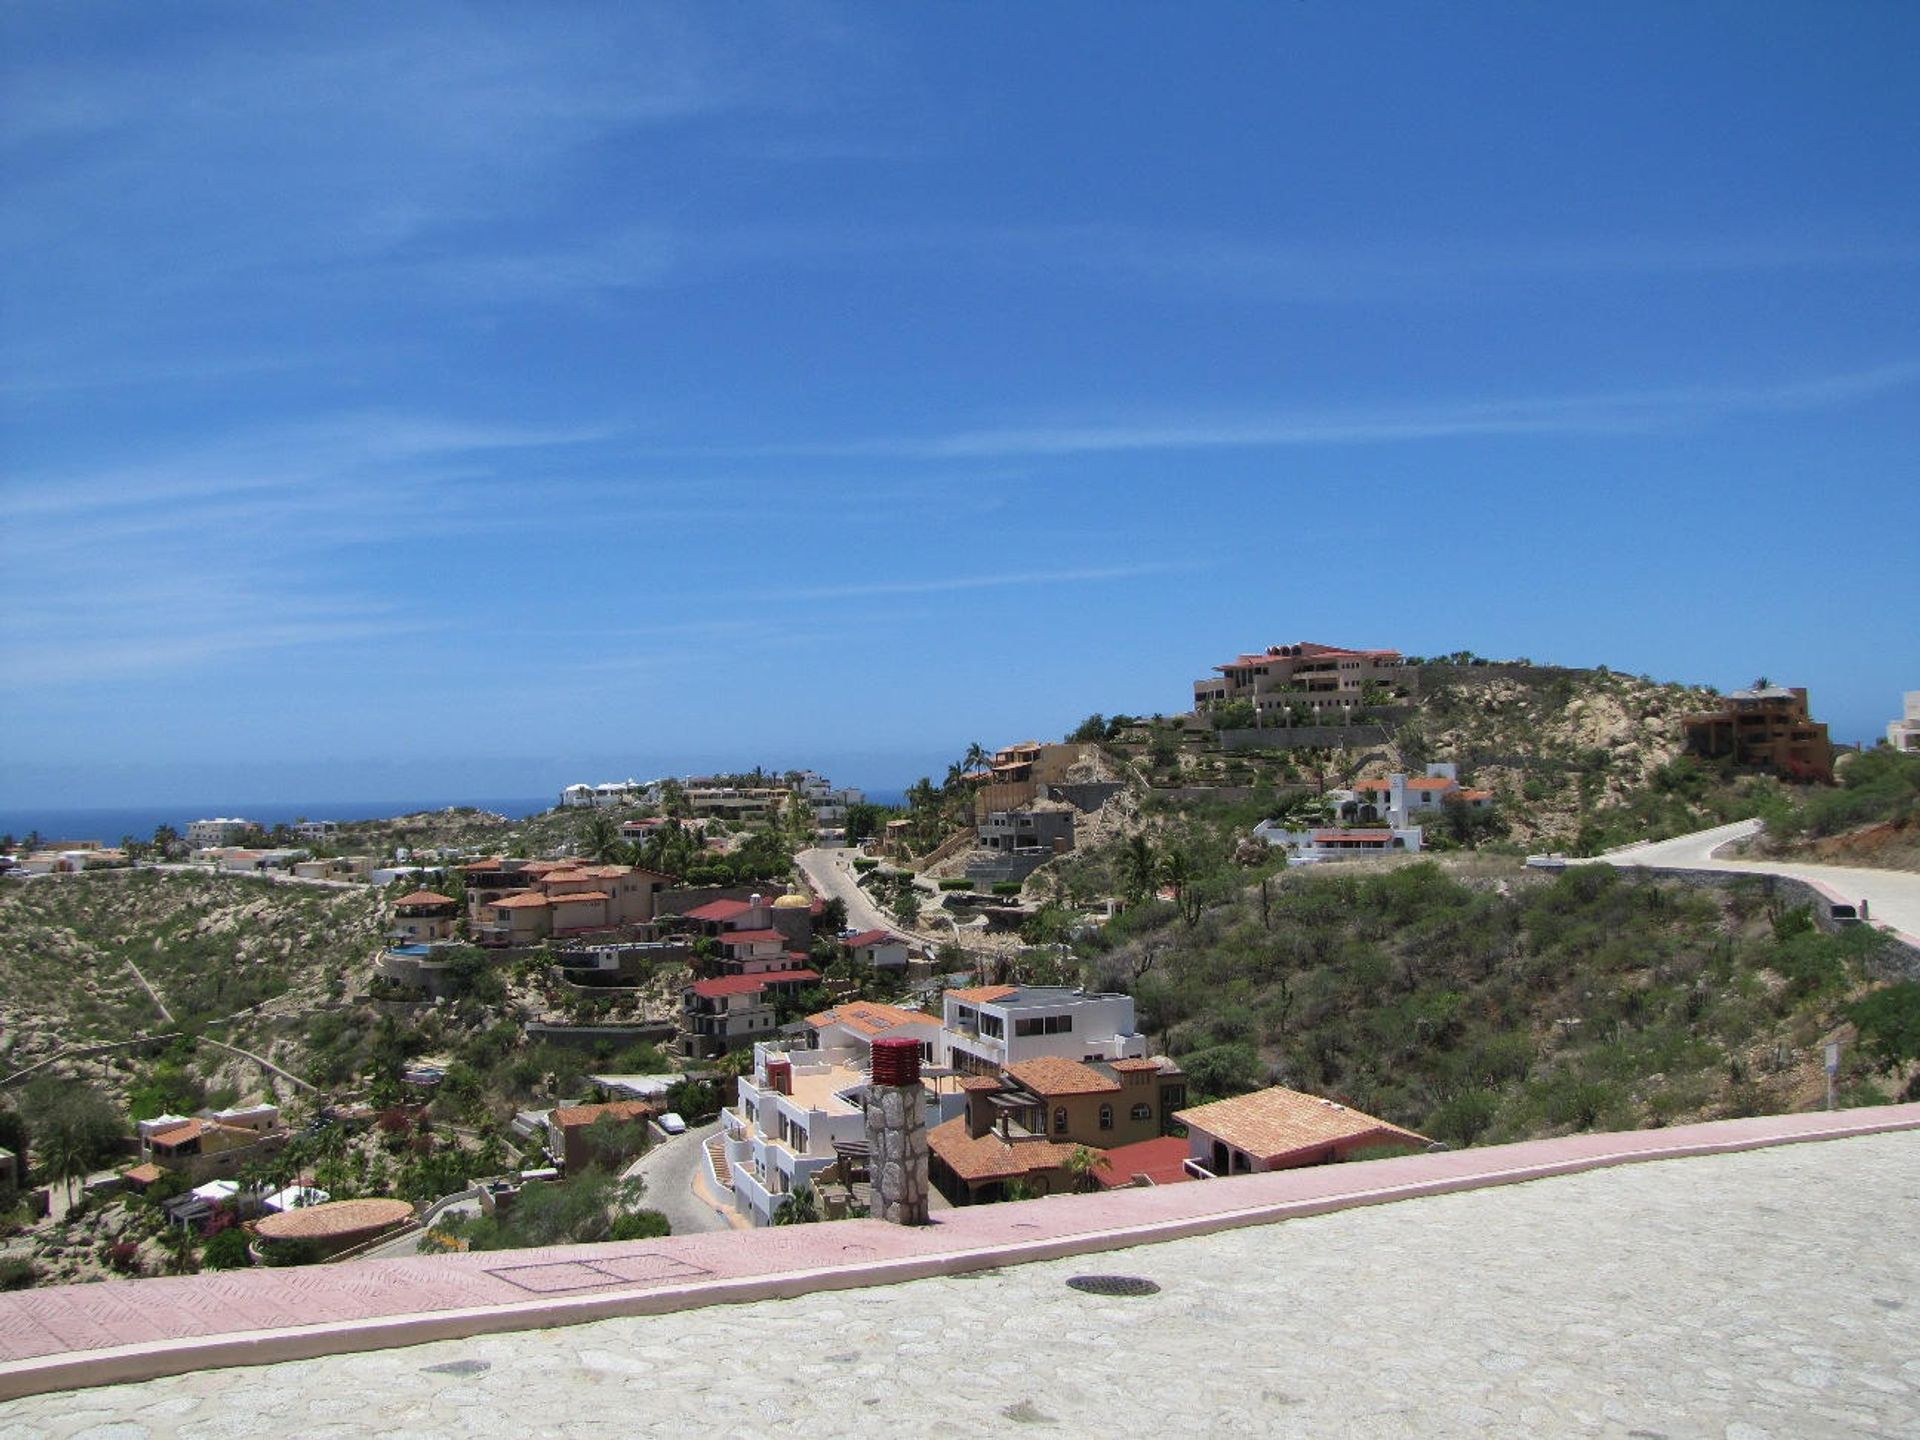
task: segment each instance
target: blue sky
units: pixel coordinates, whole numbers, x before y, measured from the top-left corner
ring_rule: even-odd
[[[1842,738],[1875,735],[1920,673],[1920,8],[1910,4],[1372,5],[1229,6],[12,5],[0,13],[0,720],[5,804],[537,793],[570,780],[725,765],[813,763],[852,783],[896,785],[982,742],[1058,734],[1088,712],[1183,709],[1193,679],[1238,651],[1295,639],[1514,655],[1735,687],[1759,674],[1805,686]]]

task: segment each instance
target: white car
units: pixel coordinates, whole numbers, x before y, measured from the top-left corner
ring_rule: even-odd
[[[685,1120],[676,1112],[666,1112],[659,1117],[657,1123],[660,1129],[668,1135],[678,1135],[684,1133],[687,1128]]]

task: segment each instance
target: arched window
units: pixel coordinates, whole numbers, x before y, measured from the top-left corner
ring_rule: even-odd
[[[1067,1107],[1061,1106],[1054,1109],[1054,1129],[1056,1133],[1061,1134],[1067,1133],[1069,1126]]]
[[[1113,1108],[1111,1104],[1102,1104],[1099,1108],[1099,1117],[1098,1121],[1100,1130],[1109,1130],[1113,1128],[1114,1118]]]

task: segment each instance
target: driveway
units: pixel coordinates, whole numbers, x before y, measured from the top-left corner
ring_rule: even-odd
[[[1868,920],[1884,927],[1889,926],[1920,943],[1920,874],[1892,870],[1839,866],[1789,860],[1721,858],[1716,851],[1754,835],[1762,828],[1758,820],[1747,820],[1667,840],[1631,846],[1597,857],[1597,861],[1623,867],[1678,868],[1778,875],[1824,885],[1848,899],[1868,901]]]
[[[718,1120],[655,1144],[623,1172],[623,1178],[640,1177],[647,1183],[639,1205],[659,1211],[668,1218],[674,1235],[715,1232],[730,1228],[726,1219],[696,1193],[696,1181],[704,1185],[702,1152],[706,1140],[721,1129]]]

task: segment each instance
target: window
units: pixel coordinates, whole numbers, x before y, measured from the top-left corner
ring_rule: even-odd
[[[1145,1121],[1152,1119],[1152,1109],[1150,1104],[1144,1103],[1139,1103],[1132,1106],[1130,1114],[1133,1121]]]
[[[1102,1104],[1099,1108],[1099,1117],[1098,1122],[1100,1130],[1112,1130],[1114,1122],[1114,1112],[1111,1104]]]
[[[1067,1107],[1061,1106],[1054,1109],[1054,1129],[1056,1134],[1063,1134],[1067,1133],[1069,1126]]]
[[[1004,1021],[999,1017],[982,1012],[979,1017],[978,1033],[986,1038],[997,1039],[1003,1038],[1004,1032]]]
[[[1016,1019],[1015,1035],[1022,1037],[1073,1033],[1073,1018],[1071,1014]]]

